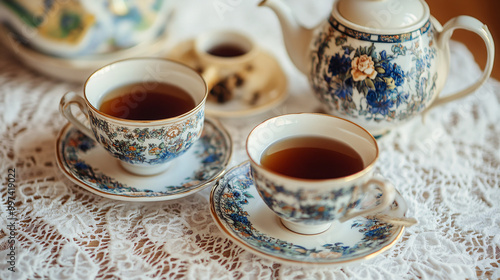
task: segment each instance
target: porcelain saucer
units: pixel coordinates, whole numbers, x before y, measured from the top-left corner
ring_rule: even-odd
[[[255,60],[251,75],[248,76],[246,81],[240,89],[236,89],[234,95],[236,97],[224,103],[219,103],[207,100],[206,107],[206,114],[220,118],[233,118],[244,117],[258,114],[270,110],[283,102],[288,97],[287,84],[287,79],[277,60],[270,54],[264,51],[260,51]],[[194,51],[194,42],[192,39],[180,43],[173,48],[168,53],[167,58],[183,63],[195,69],[199,69],[197,57]],[[255,102],[251,104],[240,97],[257,92],[259,92],[258,97]]]
[[[163,54],[169,37],[168,31],[164,30],[156,39],[151,42],[147,42],[125,49],[115,51],[111,53],[88,55],[76,58],[65,58],[48,55],[37,51],[26,45],[19,42],[6,27],[0,24],[0,42],[16,57],[27,66],[36,71],[47,76],[60,80],[77,83],[82,83],[96,70],[111,62],[127,58],[146,55],[151,56],[159,56]]]
[[[59,167],[70,180],[85,189],[101,196],[113,199],[129,201],[155,201],[175,199],[192,194],[208,186],[225,172],[232,153],[232,144],[229,134],[220,124],[206,118],[203,132],[199,140],[182,156],[172,161],[170,167],[163,173],[152,176],[140,176],[126,172],[113,157],[92,139],[86,136],[70,124],[66,125],[61,131],[57,140],[57,162]]]
[[[343,265],[371,258],[391,248],[403,234],[405,227],[403,226],[384,222],[374,217],[358,217],[343,223],[335,222],[327,231],[313,235],[304,235],[295,233],[285,228],[274,213],[265,204],[254,186],[250,171],[250,165],[248,161],[229,170],[215,185],[212,189],[210,197],[210,205],[211,213],[218,227],[235,242],[244,248],[260,256],[268,258],[274,261],[303,265]],[[406,202],[399,193],[390,209],[383,213],[395,217],[404,217],[407,210]]]

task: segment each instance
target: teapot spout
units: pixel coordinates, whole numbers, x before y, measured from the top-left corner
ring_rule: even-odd
[[[275,13],[277,15],[280,22],[284,39],[286,49],[291,60],[298,70],[305,74],[309,73],[307,55],[313,35],[313,29],[308,29],[300,25],[294,16],[290,7],[280,0],[262,0],[259,4],[259,6],[265,6],[271,8]]]

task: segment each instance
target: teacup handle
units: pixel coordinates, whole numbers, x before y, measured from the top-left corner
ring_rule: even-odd
[[[71,105],[75,104],[88,119],[88,114],[86,105],[85,101],[82,97],[77,94],[73,92],[68,92],[61,99],[59,108],[64,117],[69,121],[82,132],[86,135],[93,139],[95,139],[93,132],[84,124],[77,118],[76,118],[71,110]]]
[[[477,89],[490,77],[494,62],[494,42],[491,34],[486,25],[474,18],[469,16],[458,16],[450,20],[444,25],[442,30],[438,35],[437,43],[440,49],[446,51],[447,61],[449,62],[448,44],[455,29],[464,29],[475,33],[481,37],[485,43],[487,52],[487,60],[485,68],[480,78],[473,84],[465,89],[445,97],[438,97],[427,109],[427,110],[464,97]]]
[[[214,66],[208,66],[201,74],[201,75],[205,81],[208,91],[212,90],[212,89],[220,78],[220,74],[219,73],[220,71],[218,67]]]
[[[393,185],[389,181],[381,180],[376,178],[372,178],[366,182],[361,188],[361,193],[368,193],[373,186],[374,185],[381,190],[382,195],[380,199],[380,204],[368,209],[363,210],[354,212],[349,212],[341,218],[339,220],[340,222],[344,222],[358,216],[363,216],[371,214],[379,213],[386,209],[392,204],[394,200],[396,195],[396,191]]]

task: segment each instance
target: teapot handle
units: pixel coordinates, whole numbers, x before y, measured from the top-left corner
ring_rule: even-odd
[[[492,36],[486,25],[474,18],[469,16],[458,16],[450,20],[443,26],[443,30],[438,35],[437,44],[442,49],[448,50],[449,48],[448,44],[454,30],[459,29],[464,29],[475,33],[481,37],[485,42],[487,53],[487,63],[480,78],[472,85],[460,91],[445,97],[438,97],[427,109],[427,110],[464,97],[477,89],[489,78],[492,71],[494,60],[494,44]],[[449,52],[445,55],[449,56]]]

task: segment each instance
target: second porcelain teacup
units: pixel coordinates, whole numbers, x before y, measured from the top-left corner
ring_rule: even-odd
[[[248,75],[252,74],[255,60],[259,52],[259,48],[250,37],[238,31],[226,30],[219,30],[201,34],[194,39],[194,52],[198,61],[202,74],[211,90],[209,98],[220,103],[224,103],[233,97],[231,92],[231,96],[223,96],[225,91],[234,91],[236,88],[244,86]],[[216,88],[218,86],[224,87],[224,89]]]
[[[394,200],[396,192],[392,184],[385,180],[373,177],[374,167],[378,157],[379,151],[376,141],[371,134],[361,127],[349,121],[337,117],[321,114],[303,113],[278,116],[265,121],[254,128],[247,138],[246,147],[251,164],[251,170],[255,185],[260,195],[269,208],[277,214],[285,227],[295,232],[303,234],[315,234],[327,230],[334,221],[343,222],[355,217],[378,213],[389,207]],[[361,164],[356,171],[339,173],[348,163],[341,162],[334,168],[323,170],[327,176],[320,177],[304,177],[307,175],[292,175],[273,169],[265,163],[269,148],[282,145],[284,148],[274,148],[273,153],[289,149],[281,144],[292,139],[301,139],[301,137],[321,138],[321,141],[334,141],[343,145],[338,156],[343,156],[344,149],[354,151]],[[318,165],[315,158],[309,158],[295,164],[304,166],[301,168],[326,169],[322,162]],[[365,207],[367,203],[365,200],[374,195],[366,195],[376,189],[382,194],[377,202]],[[291,148],[298,148],[302,145],[314,149],[306,150],[306,154],[317,148],[329,148],[322,144],[312,144],[308,141]],[[287,158],[281,158],[281,165],[286,165],[302,156],[298,151]],[[291,173],[302,174],[301,170],[295,170]],[[319,162],[322,151],[317,156]]]
[[[140,58],[119,61],[106,66],[98,70],[89,77],[85,84],[83,98],[75,93],[69,92],[61,98],[60,108],[61,112],[71,123],[88,136],[94,139],[113,156],[118,159],[123,168],[130,172],[141,175],[151,175],[164,171],[172,160],[184,154],[199,138],[203,129],[205,113],[205,103],[207,96],[207,87],[205,81],[196,71],[182,64],[167,60],[154,58]],[[194,104],[192,108],[185,112],[171,117],[160,119],[138,120],[117,117],[104,112],[101,107],[104,98],[109,92],[121,87],[134,84],[138,93],[134,98],[126,101],[132,108],[142,102],[147,91],[155,90],[159,83],[169,84],[184,91],[193,99]],[[87,118],[90,125],[85,124],[77,118],[71,110],[71,104],[77,105]],[[120,103],[116,110],[124,110],[124,105]]]

